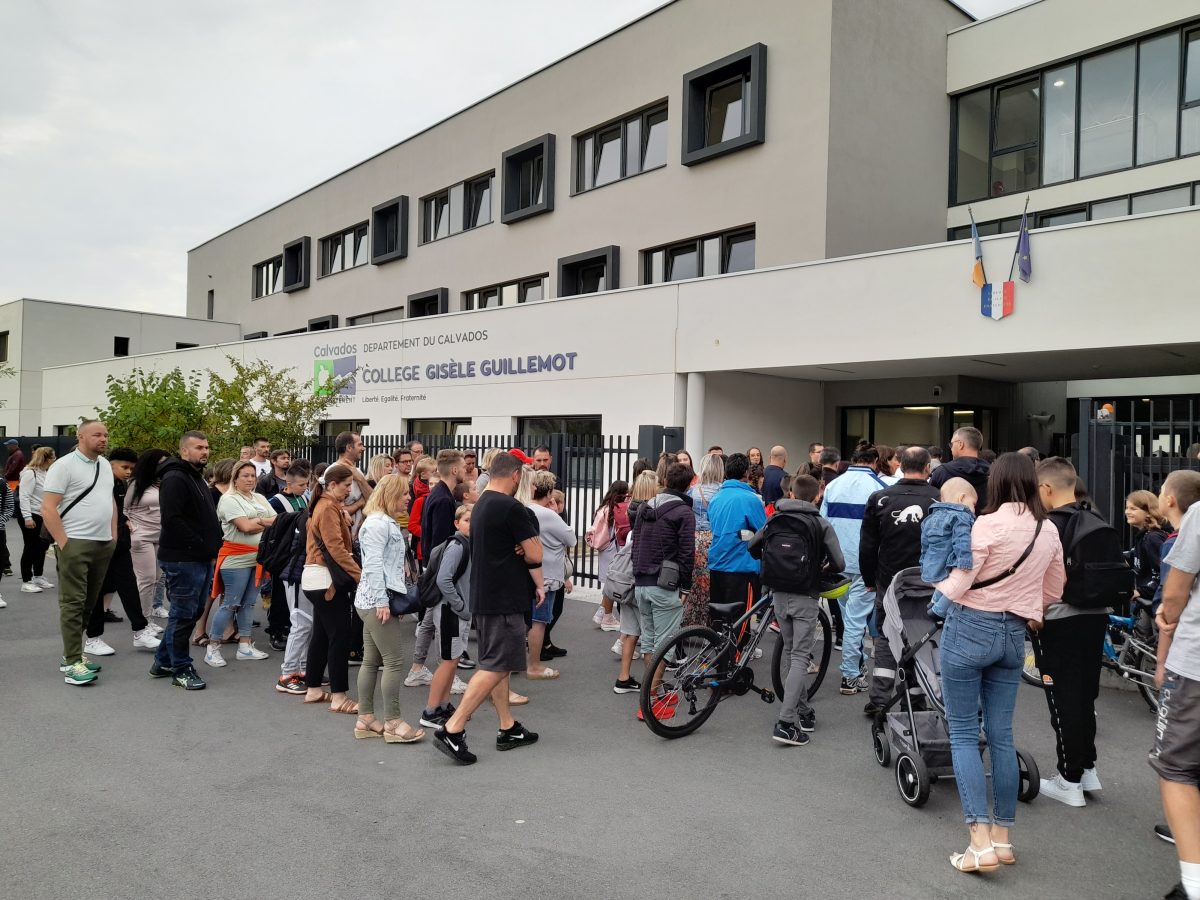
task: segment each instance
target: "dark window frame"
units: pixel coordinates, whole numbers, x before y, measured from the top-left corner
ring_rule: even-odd
[[[406,258],[408,253],[409,199],[408,195],[401,195],[377,205],[372,208],[370,219],[370,264],[378,266],[392,261]],[[396,217],[397,227],[396,246],[388,248],[389,231],[388,220],[394,212]]]
[[[502,176],[501,193],[501,223],[508,225],[554,210],[556,135],[548,133],[504,152],[500,171]],[[521,173],[525,164],[534,162],[539,157],[542,161],[542,198],[540,202],[522,205],[521,186]]]
[[[268,337],[268,332],[264,331],[259,331],[255,332],[247,333],[243,335],[243,341],[264,339]]]
[[[206,304],[206,318],[210,321],[214,319],[215,313],[215,289],[210,289],[207,291]]]
[[[604,291],[610,291],[619,288],[619,266],[620,248],[614,244],[594,250],[559,258],[557,264],[557,297],[578,296],[584,294],[580,287],[580,276],[584,268],[599,261],[603,263],[605,268],[605,284]]]
[[[113,353],[113,357],[128,357],[130,354],[130,338],[125,336],[114,336]]]
[[[767,73],[767,45],[756,43],[749,47],[687,73],[683,77],[683,96],[681,164],[691,166],[763,143],[766,137]],[[749,82],[750,102],[745,99],[746,90],[743,85],[742,113],[744,123],[741,135],[713,144],[707,144],[711,90],[728,84],[737,77]]]
[[[260,299],[282,292],[283,278],[283,266],[284,258],[282,253],[252,265],[252,284],[251,297],[252,301]],[[270,273],[271,267],[275,267],[279,285],[279,289],[269,290],[262,289],[266,282],[261,276],[265,273]],[[213,300],[213,291],[209,290],[209,300]],[[273,287],[275,278],[268,279]]]
[[[731,245],[739,239],[750,237],[755,241],[755,254],[757,258],[757,231],[756,222],[717,232],[713,232],[645,249],[641,253],[641,285],[666,284],[676,280],[689,280],[693,278],[712,277],[753,270],[740,269],[733,273],[727,270]],[[670,255],[673,251],[685,251],[690,248],[694,248],[696,255],[696,264],[697,274],[684,279],[672,279],[669,265]],[[719,238],[720,272],[704,275],[704,246],[706,242]],[[653,280],[653,261],[654,253],[663,253],[663,278],[659,281]]]
[[[347,327],[374,324],[381,324],[392,321],[399,321],[405,318],[406,308],[402,305],[359,314],[351,317],[347,317],[346,323]],[[387,313],[396,312],[399,311],[403,315],[395,317],[390,317],[382,322],[376,322],[373,317]]]
[[[661,115],[666,116],[663,122],[664,126],[669,124],[669,99],[662,98],[649,104],[602,123],[572,136],[572,185],[571,196],[587,193],[668,166],[665,154],[662,163],[647,167],[644,163],[650,132],[650,118]],[[594,179],[599,150],[597,137],[614,129],[619,129],[618,149],[619,161],[619,173],[617,177],[602,184],[595,184]],[[629,162],[630,122],[638,119],[638,168],[636,172],[629,172]],[[584,146],[591,140],[588,163],[593,184],[584,187],[583,168],[585,160]]]
[[[6,331],[0,332],[0,363],[7,363],[9,359],[10,331]]]
[[[309,331],[331,330],[339,328],[339,316],[334,314],[323,316],[308,320],[307,329]]]
[[[370,264],[370,221],[366,220],[328,235],[320,239],[319,244],[321,261],[318,278],[323,278]],[[353,237],[354,259],[358,258],[360,242],[365,243],[367,250],[367,259],[362,263],[348,263],[344,256],[345,242],[348,236]],[[341,268],[334,270],[330,268],[332,261],[332,252],[335,239],[339,250],[343,251]]]
[[[289,242],[283,246],[283,277],[282,292],[289,293],[308,288],[310,280],[311,258],[311,236],[305,236]]]
[[[505,288],[515,288],[517,295],[514,306],[530,302],[539,302],[549,299],[548,294],[549,273],[543,273],[535,276],[528,276],[504,282],[471,289],[462,293],[461,299],[463,311],[475,311],[494,308],[503,308]],[[494,307],[476,306],[476,297],[484,294],[494,294],[499,303]],[[528,291],[535,284],[541,289],[542,297],[536,300],[529,300]]]
[[[496,185],[496,170],[489,170],[423,196],[419,200],[421,220],[420,245],[428,244],[481,228],[496,221],[493,214]],[[488,220],[472,225],[467,225],[471,194],[471,187],[485,179],[489,180],[489,199]],[[433,236],[431,230],[430,203],[445,199],[447,222],[447,233],[441,236]],[[452,231],[452,224],[454,220],[452,202],[455,190],[461,190],[460,228]]]
[[[440,315],[449,313],[449,289],[445,287],[440,287],[408,295],[406,299],[405,310],[405,319],[429,317],[431,315]],[[436,302],[436,313],[425,312],[417,313],[415,311],[428,305],[431,301]]]

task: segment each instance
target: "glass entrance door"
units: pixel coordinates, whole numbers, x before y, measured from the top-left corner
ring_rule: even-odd
[[[912,406],[879,406],[842,408],[842,420],[841,449],[845,458],[860,440],[891,446],[912,445],[948,447],[950,437],[957,428],[970,425],[980,429],[983,434],[985,446],[990,446],[994,435],[994,409],[949,405],[916,405]]]

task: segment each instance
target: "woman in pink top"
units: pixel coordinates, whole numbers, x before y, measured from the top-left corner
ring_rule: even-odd
[[[988,480],[988,504],[971,531],[973,570],[956,569],[936,587],[954,602],[945,623],[941,646],[942,679],[955,775],[971,842],[966,852],[951,856],[952,866],[966,872],[990,871],[1015,862],[1009,831],[1014,824],[1019,782],[1018,764],[1011,730],[1024,652],[1024,628],[1039,629],[1044,608],[1061,597],[1065,576],[1058,530],[1047,522],[1032,461],[1017,453],[1005,453],[992,465]],[[992,769],[993,810],[988,809],[988,790],[979,749],[979,712],[981,708]]]

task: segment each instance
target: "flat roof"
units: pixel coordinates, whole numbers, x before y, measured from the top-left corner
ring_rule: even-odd
[[[133,315],[153,316],[177,319],[190,322],[211,322],[215,324],[236,326],[240,327],[240,323],[222,320],[202,319],[186,316],[162,313],[85,304],[71,301],[49,300],[37,298],[22,297],[0,302],[0,306],[5,306],[17,303],[36,303],[49,305],[71,307],[96,311],[106,312],[125,313]]]

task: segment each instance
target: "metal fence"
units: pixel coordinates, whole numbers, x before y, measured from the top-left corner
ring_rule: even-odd
[[[615,479],[629,480],[633,464],[638,457],[638,448],[630,436],[573,435],[569,434],[535,435],[367,435],[363,436],[364,451],[360,466],[366,470],[372,457],[378,454],[391,454],[415,440],[421,442],[427,455],[434,456],[442,449],[474,450],[481,464],[487,449],[519,449],[530,455],[537,446],[549,447],[552,459],[551,469],[558,477],[558,483],[566,498],[564,518],[580,538],[573,555],[576,584],[598,585],[597,553],[584,543],[583,538],[606,491]],[[314,463],[335,461],[334,438],[323,438],[303,447],[293,448],[293,456],[309,459]]]
[[[1180,469],[1200,470],[1200,395],[1106,400],[1083,398],[1078,401],[1079,430],[1073,454],[1076,467],[1086,484],[1097,508],[1115,527],[1124,528],[1124,501],[1129,492],[1143,489],[1158,493],[1167,474]]]

